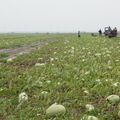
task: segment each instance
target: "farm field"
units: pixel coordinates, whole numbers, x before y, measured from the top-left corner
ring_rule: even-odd
[[[0,120],[89,120],[83,116],[94,116],[98,118],[98,120],[120,120],[118,113],[120,110],[120,101],[115,102],[114,104],[105,99],[111,95],[115,95],[120,96],[120,38],[112,38],[110,39],[106,37],[93,37],[89,35],[83,34],[80,39],[74,34],[51,34],[47,35],[45,34],[29,35],[23,34],[25,35],[0,35],[0,49],[15,48],[30,44],[34,42],[44,41],[54,39],[58,39],[58,41],[54,41],[34,50],[28,54],[20,55],[13,59],[8,62],[6,55],[2,54],[0,56],[0,116]],[[62,104],[66,108],[66,112],[64,115],[52,116],[46,116],[46,109],[54,103]],[[28,96],[28,100],[21,105],[19,102],[19,93],[25,92]],[[89,111],[84,107],[88,104],[93,105],[94,109]]]
[[[18,33],[15,33],[11,34],[0,34],[0,49],[4,49],[13,48],[20,47],[24,45],[28,45],[32,43],[41,41],[52,38],[53,39],[59,39],[60,36],[64,36],[62,34],[58,35],[54,34],[37,34],[39,33],[34,34],[30,33],[32,34],[29,33],[25,34],[26,33],[22,34],[24,33],[18,34],[20,33],[16,34]]]

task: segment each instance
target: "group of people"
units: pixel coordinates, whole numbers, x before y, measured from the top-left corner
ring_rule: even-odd
[[[117,28],[116,27],[113,29],[111,29],[110,25],[109,27],[105,27],[105,29],[104,34],[100,28],[98,32],[100,37],[101,36],[102,36],[103,33],[105,36],[112,37],[116,37],[117,35]],[[81,37],[81,34],[79,30],[78,33],[78,37]],[[97,36],[93,33],[91,33],[92,36]]]
[[[106,27],[104,33],[105,37],[106,36],[116,37],[117,35],[117,28],[116,27],[112,30],[110,26],[108,27]],[[101,29],[98,31],[100,37],[101,35],[102,37],[102,30]],[[106,28],[107,28],[107,29],[106,30]]]

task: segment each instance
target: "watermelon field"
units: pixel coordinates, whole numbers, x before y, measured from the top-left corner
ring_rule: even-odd
[[[76,34],[40,34],[1,34],[0,37],[0,120],[119,120],[120,118],[120,52],[120,37],[110,38],[102,36],[96,36],[94,37],[89,34],[82,34],[79,39]],[[47,109],[54,104],[53,109]],[[20,97],[22,92],[24,93],[24,97]],[[27,54],[23,53],[27,50]],[[57,107],[61,107],[60,111]]]

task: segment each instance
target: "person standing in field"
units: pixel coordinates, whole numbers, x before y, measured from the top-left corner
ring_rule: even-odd
[[[101,29],[97,32],[99,32],[99,36],[103,35],[102,34],[102,30]]]
[[[109,25],[108,30],[111,31],[112,31],[111,27]]]
[[[113,30],[114,37],[115,36],[117,36],[117,30],[116,26]]]
[[[78,37],[81,37],[80,32],[79,30],[78,33]]]

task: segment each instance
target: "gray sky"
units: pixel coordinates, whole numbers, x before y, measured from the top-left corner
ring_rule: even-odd
[[[99,28],[104,28],[104,26],[108,26],[109,25],[112,27],[116,27],[120,28],[120,0],[0,0],[0,32],[48,32],[76,32],[78,29],[82,31],[87,31],[91,32],[94,31],[98,31]]]

